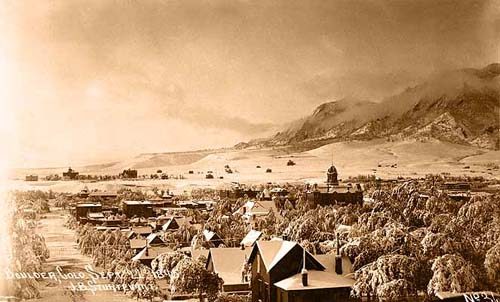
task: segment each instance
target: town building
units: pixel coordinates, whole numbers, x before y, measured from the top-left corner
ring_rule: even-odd
[[[101,212],[88,212],[87,215],[87,222],[93,225],[99,225],[103,224],[104,216],[105,215]]]
[[[69,180],[74,180],[78,178],[79,172],[73,170],[70,166],[67,171],[62,173],[64,179]]]
[[[132,227],[127,233],[127,239],[142,238],[146,237],[153,232],[151,226],[135,226],[137,227]]]
[[[123,201],[122,206],[122,210],[125,215],[129,218],[136,217],[143,217],[147,218],[153,216],[153,207],[151,202],[149,201]]]
[[[246,185],[241,185],[238,183],[234,183],[230,189],[219,189],[217,192],[219,197],[222,198],[232,199],[245,198],[256,198],[260,192],[261,191],[251,188],[244,186]]]
[[[472,187],[470,183],[466,182],[444,182],[440,187],[441,192],[442,192],[448,195],[452,200],[459,201],[466,201],[470,200],[471,196],[471,189]]]
[[[86,223],[88,218],[88,213],[101,213],[102,211],[102,205],[99,203],[80,203],[75,206],[75,218],[81,223]]]
[[[109,191],[95,191],[89,193],[87,198],[90,200],[99,201],[113,200],[117,198],[118,196],[119,195],[115,192]]]
[[[360,184],[353,185],[349,183],[344,185],[339,184],[337,168],[332,165],[327,172],[327,180],[325,184],[321,185],[316,184],[312,185],[307,185],[305,194],[308,202],[313,208],[319,205],[324,206],[335,204],[363,204],[363,191]]]
[[[147,246],[151,247],[152,246],[160,246],[165,245],[165,243],[161,238],[161,237],[154,233],[150,233],[146,238],[140,237],[142,238],[136,238],[138,237],[129,240],[130,249],[133,251],[134,255],[135,255],[140,251],[144,249]]]

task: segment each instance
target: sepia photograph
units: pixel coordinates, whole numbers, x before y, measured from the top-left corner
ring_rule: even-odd
[[[175,301],[198,302],[500,302],[500,0],[0,0],[0,279],[0,302],[160,302]]]

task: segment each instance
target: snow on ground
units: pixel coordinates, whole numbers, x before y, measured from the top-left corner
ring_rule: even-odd
[[[383,140],[363,141],[337,142],[304,152],[292,153],[285,153],[283,149],[237,150],[229,150],[201,156],[190,153],[186,156],[178,155],[169,158],[169,165],[164,165],[165,160],[160,160],[158,166],[151,165],[158,155],[141,155],[131,160],[109,165],[96,165],[95,171],[87,171],[82,174],[117,174],[126,168],[133,166],[143,166],[148,168],[138,168],[139,174],[153,174],[159,169],[171,175],[183,175],[186,179],[152,180],[121,180],[91,183],[78,181],[39,182],[29,183],[22,181],[25,174],[38,173],[41,177],[47,170],[24,170],[17,175],[19,181],[12,181],[12,186],[19,188],[35,188],[76,193],[86,185],[90,189],[115,190],[123,186],[150,187],[167,188],[177,193],[199,187],[215,187],[235,181],[245,183],[324,181],[326,169],[333,163],[338,169],[340,178],[361,175],[376,175],[383,178],[395,178],[399,176],[419,177],[430,173],[437,174],[444,172],[454,175],[467,175],[500,178],[500,169],[491,168],[500,164],[500,152],[468,146],[435,141],[408,141],[388,142]],[[213,171],[215,179],[204,179],[207,171]],[[229,174],[224,171],[224,165],[229,165],[235,173]],[[50,169],[50,173],[62,173],[65,169]],[[285,165],[290,158],[295,162],[295,166]],[[272,173],[265,173],[268,168],[272,169]],[[187,174],[191,169],[195,174]]]

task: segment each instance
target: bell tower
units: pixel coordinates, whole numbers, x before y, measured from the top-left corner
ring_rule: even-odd
[[[332,165],[328,170],[327,173],[327,185],[330,186],[337,185],[339,184],[338,179],[338,175],[336,167]]]

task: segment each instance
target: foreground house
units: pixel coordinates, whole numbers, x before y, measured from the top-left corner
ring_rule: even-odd
[[[251,249],[247,248],[246,249],[236,248],[211,248],[208,254],[206,268],[210,271],[217,273],[219,277],[223,280],[222,292],[247,294],[250,290],[250,279],[249,268],[247,262],[248,256],[250,255]]]
[[[334,254],[316,255],[314,257],[325,267],[324,271],[311,270],[307,271],[307,285],[304,285],[304,274],[299,273],[276,283],[278,301],[287,301],[291,302],[296,301],[347,301],[351,288],[354,283],[354,279],[346,276],[353,276],[353,271],[352,264],[348,257],[338,257]]]
[[[279,240],[259,241],[254,245],[248,261],[251,266],[251,279],[252,301],[274,302],[291,301],[344,301],[348,299],[350,290],[354,283],[353,279],[346,277],[340,269],[342,265],[337,266],[335,260],[330,267],[334,267],[333,271],[326,266],[295,242]]]

